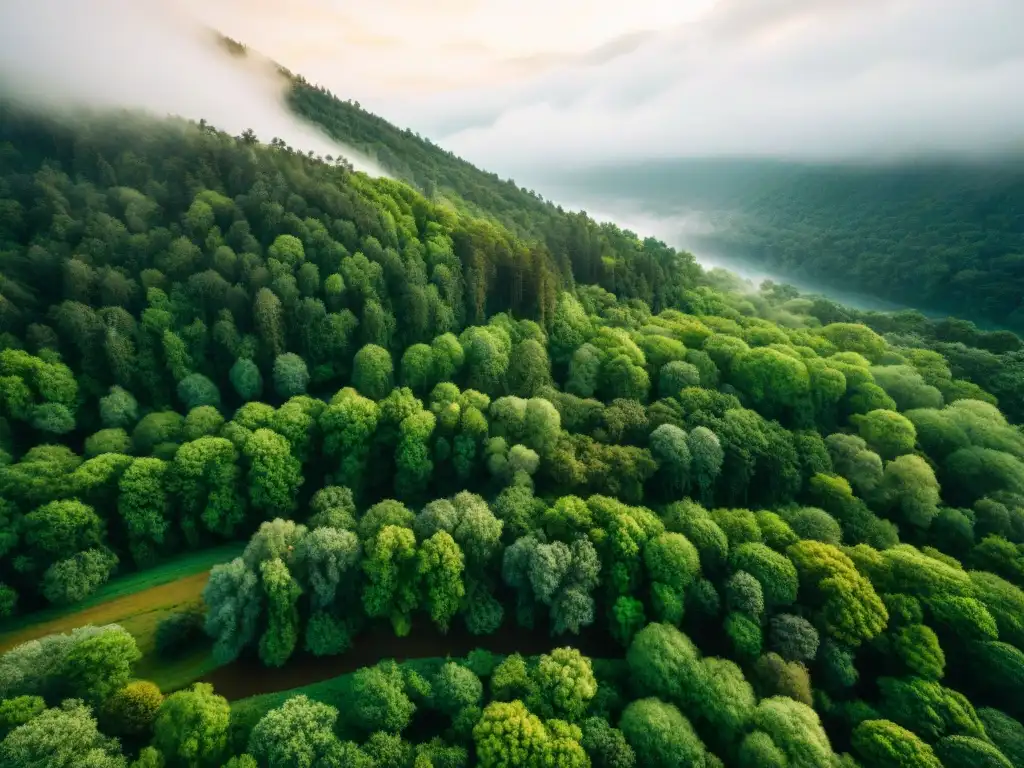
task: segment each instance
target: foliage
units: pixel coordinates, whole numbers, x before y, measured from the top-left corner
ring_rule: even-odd
[[[860,757],[870,765],[877,765],[886,768],[938,768],[942,765],[929,745],[923,741],[914,733],[888,720],[866,720],[857,725],[852,736],[854,749]]]
[[[108,699],[112,693],[128,682],[134,663],[141,658],[135,639],[118,625],[112,625],[82,636],[68,648],[60,661],[60,673],[72,694],[76,697],[97,704]]]
[[[270,766],[314,765],[321,761],[335,759],[340,746],[333,732],[333,726],[338,714],[333,707],[317,702],[300,695],[289,699],[280,707],[269,712],[259,720],[249,737],[247,753],[260,763]]]
[[[676,707],[655,698],[648,698],[633,702],[624,710],[619,726],[626,740],[635,752],[640,764],[657,768],[682,765],[705,765],[705,747],[689,722]]]
[[[278,356],[274,361],[273,374],[274,387],[277,395],[283,399],[305,394],[310,377],[307,368],[306,362],[299,356],[293,353],[285,353]]]
[[[472,731],[480,765],[490,768],[510,768],[514,766],[537,766],[542,764],[548,735],[542,722],[528,711],[520,700],[508,703],[494,702],[483,710],[482,717]]]
[[[989,708],[982,708],[977,711],[978,715],[984,726],[986,734],[991,741],[1013,765],[1018,765],[1024,756],[1024,726],[1001,711]]]
[[[935,746],[935,751],[943,766],[950,768],[956,768],[962,766],[986,766],[986,768],[1009,768],[1012,764],[996,747],[983,739],[966,736],[949,736],[940,740]]]
[[[984,728],[970,702],[961,694],[932,681],[919,678],[880,678],[878,682],[881,692],[880,711],[895,722],[932,741],[946,735],[957,735],[984,736]]]
[[[89,549],[78,553],[67,559],[56,562],[47,569],[43,576],[42,593],[49,602],[58,605],[68,605],[80,601],[94,592],[107,581],[118,560],[113,553],[99,549]]]
[[[775,746],[785,755],[787,764],[806,768],[827,764],[832,756],[832,750],[827,736],[816,713],[807,705],[786,697],[771,697],[761,701],[753,713],[751,723],[755,730],[768,735]]]
[[[779,614],[770,619],[770,646],[785,659],[791,661],[810,662],[815,658],[819,645],[819,636],[813,625],[801,617],[788,614]]]
[[[754,619],[760,619],[765,609],[765,604],[762,585],[755,577],[745,571],[739,570],[730,576],[726,584],[726,603],[730,610],[743,613]]]
[[[583,738],[581,743],[591,760],[591,764],[597,768],[632,768],[636,761],[636,753],[626,740],[624,735],[620,729],[614,728],[605,720],[599,717],[591,717],[582,723]]]
[[[154,726],[154,744],[171,765],[194,765],[198,766],[215,765],[223,756],[227,743],[227,734],[230,710],[226,699],[215,694],[211,685],[198,682],[187,690],[176,692],[166,698],[158,711]]]
[[[926,625],[914,624],[899,629],[895,636],[894,651],[913,674],[923,678],[935,680],[941,679],[944,675],[946,659],[935,633]]]
[[[158,687],[150,681],[139,680],[128,683],[116,691],[105,701],[103,711],[104,719],[110,719],[112,732],[120,734],[129,735],[148,734],[163,702],[163,696]]]
[[[770,652],[758,658],[754,671],[754,677],[758,690],[765,696],[787,696],[808,706],[812,706],[811,681],[807,668],[799,662],[788,662],[777,653]]]
[[[597,692],[597,683],[592,671],[590,660],[571,648],[556,648],[551,653],[540,656],[534,676],[535,685],[527,703],[533,711],[547,719],[555,717],[570,721],[580,720],[584,714],[590,701]]]
[[[483,686],[478,676],[470,668],[449,661],[439,671],[433,680],[431,688],[433,705],[443,712],[454,716],[460,711],[468,707],[476,707],[480,702],[483,695]]]
[[[56,768],[75,768],[80,765],[101,768],[122,768],[125,764],[117,742],[106,737],[97,729],[96,721],[87,706],[80,700],[68,699],[58,708],[48,709],[12,731],[0,743],[0,763],[12,766],[44,766]]]
[[[724,625],[725,631],[731,642],[734,654],[738,659],[748,660],[757,658],[761,653],[763,641],[761,628],[759,624],[748,616],[742,613],[730,613],[726,618]]]
[[[362,669],[355,674],[353,680],[353,692],[355,704],[353,714],[359,727],[367,733],[381,730],[399,732],[407,726],[416,708],[406,693],[404,680],[400,669],[392,662],[385,662],[375,666]]]
[[[1024,656],[1024,420],[1022,340],[951,318],[855,311],[768,281],[753,291],[660,242],[564,210],[288,73],[290,107],[390,170],[372,179],[347,163],[181,121],[98,115],[49,119],[8,104],[0,128],[0,616],[31,632],[36,609],[88,599],[116,569],[147,574],[166,557],[249,537],[243,556],[211,569],[200,610],[132,618],[149,631],[88,627],[15,646],[0,658],[0,763],[123,767],[129,761],[109,736],[122,736],[136,766],[367,766],[559,765],[850,766],[830,745],[849,746],[864,765],[1004,765],[1020,763]],[[282,692],[261,710],[230,705],[204,683],[163,697],[152,683],[133,680],[136,661],[159,675],[199,663],[200,627],[212,644],[211,662],[291,667],[297,650],[351,665],[410,650],[462,648],[468,630],[479,646],[468,665],[435,659],[414,668],[383,661],[305,697]],[[886,291],[914,288],[973,311],[964,288],[998,272],[1003,285],[980,311],[1018,325],[1010,240],[996,221],[974,268],[947,275],[922,256],[893,280],[869,253],[838,270]],[[780,237],[768,258],[834,267],[855,237],[811,249],[828,203],[801,197],[809,227],[793,236],[782,221],[737,224],[740,238]],[[881,200],[848,202],[873,221],[894,263],[952,242],[977,251],[978,229],[945,223],[925,235],[899,238]],[[626,651],[622,658],[592,659],[545,636],[578,636],[582,649],[605,635],[601,622]],[[866,224],[848,216],[833,229],[843,236]],[[375,644],[388,624],[401,639]]]
[[[743,571],[751,574],[762,586],[766,605],[770,607],[779,607],[791,604],[796,600],[798,585],[797,570],[789,559],[760,543],[748,542],[740,545],[730,553],[730,565],[736,571]]]
[[[877,635],[887,623],[888,614],[872,583],[858,572],[852,560],[835,547],[819,542],[805,540],[789,547],[788,552],[796,567],[809,598],[819,607],[819,619],[825,632],[838,640],[852,645],[856,645]]]

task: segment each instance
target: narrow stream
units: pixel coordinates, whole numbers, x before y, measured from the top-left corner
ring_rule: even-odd
[[[571,646],[590,658],[621,658],[625,650],[608,634],[604,622],[598,622],[577,635],[551,636],[546,625],[527,630],[509,621],[495,633],[487,636],[471,635],[460,623],[444,635],[428,622],[415,623],[412,632],[406,637],[395,637],[390,625],[376,624],[361,633],[350,650],[338,656],[318,657],[298,652],[281,668],[264,667],[255,654],[218,668],[202,678],[202,682],[212,683],[217,693],[231,701],[261,694],[280,692],[333,678],[388,659],[400,660],[437,657],[463,657],[477,648],[503,655],[519,652],[525,656],[538,655],[559,647]]]

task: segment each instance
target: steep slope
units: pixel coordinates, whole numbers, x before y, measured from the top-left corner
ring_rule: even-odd
[[[946,354],[956,374],[996,394],[1004,410],[1016,421],[1024,420],[1024,356],[1019,338],[1011,332],[983,331],[963,317],[1020,328],[1024,320],[1014,314],[1024,292],[1024,267],[1018,254],[1024,253],[1024,167],[1019,162],[996,166],[938,164],[896,167],[816,166],[772,160],[719,160],[709,159],[602,168],[550,179],[551,188],[575,200],[643,208],[658,216],[671,216],[683,210],[706,211],[719,226],[711,235],[687,236],[694,246],[705,244],[848,289],[853,287],[914,305],[948,311],[958,317],[934,322],[917,312],[897,313],[861,312],[818,298],[813,314],[823,323],[850,320]],[[476,167],[429,141],[293,75],[292,107],[339,139],[380,160],[390,171],[431,194],[443,196],[461,208],[494,218],[516,231],[544,240],[552,254],[565,255],[577,283],[599,283],[613,292],[626,286],[632,295],[649,295],[646,279],[636,288],[627,268],[608,268],[622,262],[622,235],[615,227],[595,225],[585,214],[566,212],[532,192]],[[974,259],[981,262],[977,268],[957,267]],[[658,246],[649,238],[644,249]]]
[[[546,188],[567,198],[610,207],[626,204],[663,217],[695,210],[707,215],[714,227],[712,234],[686,235],[691,247],[706,246],[786,274],[1017,330],[1024,326],[1024,156],[982,162],[925,160],[883,165],[802,163],[765,159],[668,160],[623,167],[597,167],[545,179]],[[565,252],[581,282],[600,282],[604,276],[592,254],[609,245],[589,219],[568,215],[533,191],[480,169],[429,141],[290,73],[294,84],[288,100],[297,114],[322,126],[332,136],[377,159],[386,169],[432,196],[439,193],[462,199],[470,210],[495,217],[515,232],[540,237],[553,252]]]
[[[292,76],[294,84],[289,102],[300,115],[321,125],[329,134],[371,156],[392,173],[414,184],[429,197],[451,199],[460,209],[497,220],[516,234],[542,242],[550,252],[565,258],[576,282],[600,285],[615,293],[639,297],[658,308],[670,305],[669,296],[678,296],[678,286],[692,279],[692,257],[675,258],[665,244],[651,237],[638,241],[636,235],[609,225],[596,223],[584,213],[567,212],[534,193],[482,170],[406,129],[402,130],[360,107],[359,103],[337,99],[329,90],[312,85],[300,77]]]

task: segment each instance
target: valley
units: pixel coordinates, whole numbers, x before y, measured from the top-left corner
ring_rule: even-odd
[[[837,113],[758,109],[770,130],[747,133],[751,155],[716,155],[713,144],[743,139],[742,124],[715,111],[738,96],[712,86],[728,67],[705,72],[715,99],[659,121],[654,107],[680,89],[648,77],[624,94],[587,88],[593,72],[635,60],[687,74],[715,42],[762,56],[802,33],[850,34],[811,4],[768,4],[750,19],[732,3],[713,4],[694,46],[642,30],[585,53],[508,58],[479,99],[447,90],[431,104],[427,71],[461,57],[487,69],[488,17],[472,30],[470,6],[441,4],[416,20],[415,42],[398,43],[411,10],[387,19],[389,36],[351,31],[330,7],[252,6],[236,23],[278,13],[273,31],[312,58],[365,45],[359,63],[390,61],[374,81],[400,83],[403,57],[417,58],[417,108],[476,117],[451,140],[520,169],[528,183],[503,177],[359,103],[352,81],[343,95],[173,11],[163,28],[146,9],[93,0],[67,12],[45,0],[27,12],[0,8],[0,202],[0,767],[18,768],[1022,768],[1024,760],[1024,293],[1024,180],[1009,130],[990,151],[943,155],[754,152],[830,123]],[[866,110],[808,144],[861,140],[893,116]],[[913,147],[929,144],[909,121],[881,132]],[[531,46],[548,18],[522,7]],[[980,25],[996,17],[994,0],[960,22]],[[56,18],[42,36],[33,18],[50,4]],[[1011,30],[1019,8],[1004,6],[996,32]],[[558,98],[525,87],[527,74],[553,86]],[[792,79],[806,89],[837,66]],[[689,156],[675,132],[706,151]],[[1006,33],[985,48],[1019,44]]]
[[[895,312],[907,309],[916,309],[931,317],[942,317],[942,313],[924,308],[885,300],[869,293],[843,289],[821,280],[784,273],[758,262],[724,250],[716,250],[714,229],[701,212],[660,210],[646,211],[640,201],[607,199],[598,195],[591,199],[579,196],[579,190],[574,190],[577,197],[566,197],[571,203],[561,203],[566,209],[585,211],[598,221],[611,223],[623,229],[655,236],[676,248],[691,254],[705,270],[723,269],[748,282],[752,291],[765,280],[793,286],[803,294],[822,296],[848,307],[862,311]],[[561,199],[561,194],[574,194],[570,190],[560,192],[558,182],[552,182],[553,194]],[[995,328],[982,324],[983,329],[991,330]]]

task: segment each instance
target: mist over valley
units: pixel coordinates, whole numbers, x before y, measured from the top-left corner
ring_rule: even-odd
[[[23,8],[10,4],[0,11],[0,86],[9,97],[58,114],[76,108],[124,108],[205,121],[236,136],[249,129],[264,143],[276,137],[300,151],[348,158],[358,170],[422,183],[403,157],[336,124],[329,132],[321,121],[298,108],[280,64],[393,120],[557,203],[619,222],[644,216],[635,231],[696,252],[705,264],[727,266],[751,278],[771,277],[873,308],[912,306],[931,312],[957,311],[987,322],[1018,324],[1021,239],[1012,208],[1022,204],[1024,121],[1017,99],[1006,99],[1010,82],[1024,82],[1024,49],[1008,31],[1024,18],[1013,0],[984,0],[969,10],[966,3],[882,0],[860,3],[777,0],[754,7],[739,0],[681,6],[671,12],[642,7],[609,39],[615,23],[579,28],[576,38],[494,38],[470,16],[460,20],[481,35],[477,52],[446,42],[457,26],[438,26],[435,81],[410,80],[417,65],[394,54],[396,44],[414,46],[411,30],[449,18],[446,5],[432,21],[394,0],[375,11],[334,8],[285,15],[272,3],[245,10],[230,0],[205,5],[182,0],[138,4],[120,0],[90,0],[67,7],[56,0],[41,0]],[[949,221],[995,206],[983,227],[1003,234],[956,236],[990,240],[983,254],[966,247],[951,252],[949,237],[934,238],[934,219]],[[316,34],[304,19],[344,31],[337,51],[281,43]],[[393,28],[392,47],[375,47],[370,32],[389,10],[408,18]],[[453,78],[460,55],[491,85]],[[881,233],[890,208],[909,232]],[[906,234],[912,241],[905,263],[888,259]],[[232,56],[219,33],[253,47]],[[664,30],[642,27],[658,19]]]
[[[319,127],[296,116],[288,107],[286,97],[291,84],[278,71],[278,64],[256,51],[233,52],[222,42],[220,31],[206,26],[171,3],[124,0],[87,0],[69,3],[58,0],[33,0],[29,3],[4,3],[0,8],[0,95],[49,114],[70,115],[81,109],[139,111],[156,117],[175,116],[206,123],[236,136],[249,129],[265,144],[277,137],[300,151],[348,158],[358,169],[378,176],[385,173],[373,160],[331,138]]]

